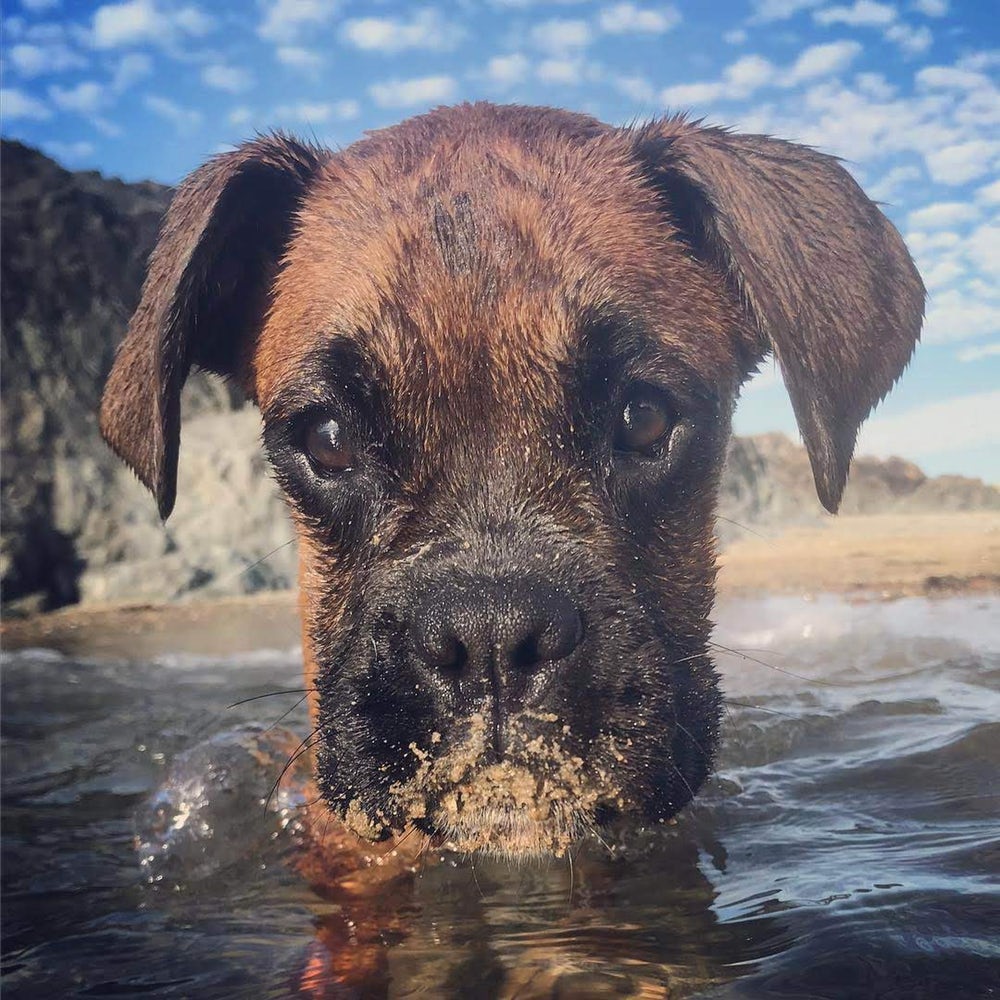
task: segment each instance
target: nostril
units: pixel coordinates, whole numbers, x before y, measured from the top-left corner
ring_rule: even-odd
[[[457,676],[465,670],[469,659],[469,653],[466,644],[456,635],[452,633],[420,636],[417,644],[420,657],[427,665],[444,673]]]
[[[523,670],[531,669],[537,666],[542,659],[540,655],[538,637],[533,635],[520,642],[515,648],[511,658],[511,663],[515,668]]]
[[[551,601],[542,627],[533,629],[528,634],[513,645],[509,662],[516,668],[522,670],[533,670],[545,663],[559,661],[569,656],[579,646],[583,636],[583,626],[581,617],[576,607],[567,600]]]
[[[469,658],[468,650],[465,644],[456,637],[452,637],[448,649],[447,654],[437,665],[442,672],[454,675],[460,675],[466,668]]]

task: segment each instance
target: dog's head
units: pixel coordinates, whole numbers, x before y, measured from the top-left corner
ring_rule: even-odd
[[[462,845],[516,854],[553,850],[620,811],[666,819],[690,799],[711,767],[721,699],[707,650],[714,579],[713,524],[717,483],[738,388],[769,351],[778,356],[824,505],[834,511],[844,486],[858,426],[903,370],[918,336],[924,288],[897,233],[833,158],[776,139],[732,134],[674,118],[636,129],[613,129],[587,117],[549,110],[477,105],[441,110],[377,133],[336,155],[280,136],[265,137],[216,158],[184,181],[170,207],[139,306],[108,382],[102,410],[102,432],[169,512],[174,500],[182,385],[192,364],[236,378],[262,409],[265,443],[300,534],[303,621],[310,684],[316,688],[317,773],[325,800],[362,836],[379,839],[413,821]]]

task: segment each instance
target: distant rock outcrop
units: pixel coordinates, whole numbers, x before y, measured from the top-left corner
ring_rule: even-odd
[[[153,501],[103,444],[97,430],[96,412],[103,380],[138,297],[144,266],[171,191],[153,183],[128,184],[93,173],[70,173],[36,151],[15,142],[2,143],[2,345],[0,379],[2,430],[2,522],[0,526],[0,574],[7,609],[52,607],[76,601],[162,601],[195,593],[218,595],[292,586],[296,574],[291,527],[259,448],[259,418],[220,381],[196,375],[185,389],[183,441],[177,508],[166,526],[159,523]],[[757,525],[774,526],[817,520],[822,516],[804,451],[780,434],[734,439],[722,490],[720,536],[724,542]],[[861,458],[855,462],[843,509],[846,514],[894,510],[1000,509],[1000,493],[992,486],[959,477],[927,478],[910,462]]]
[[[732,438],[721,488],[719,537],[725,544],[743,535],[743,526],[779,527],[816,522],[827,516],[817,498],[807,454],[803,448],[781,433]],[[885,513],[921,513],[939,511],[1000,510],[1000,490],[978,479],[956,476],[927,477],[917,465],[897,457],[882,459],[859,455],[852,462],[849,482],[839,511],[840,516]]]

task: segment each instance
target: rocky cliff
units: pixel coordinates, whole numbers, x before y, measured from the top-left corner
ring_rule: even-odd
[[[296,569],[291,529],[259,449],[259,418],[216,379],[196,375],[185,390],[183,442],[177,508],[167,525],[159,524],[151,498],[107,450],[97,432],[96,413],[102,382],[138,297],[145,262],[171,192],[156,184],[127,184],[92,173],[70,173],[36,151],[15,142],[4,142],[0,154],[2,230],[0,413],[2,424],[2,513],[0,551],[3,597],[8,607],[34,608],[111,600],[160,601],[192,594],[230,594],[292,585]],[[805,452],[780,434],[733,440],[723,488],[719,533],[724,543],[750,528],[820,520],[824,516],[815,497]],[[1000,509],[1000,493],[992,486],[958,477],[926,478],[916,466],[898,459],[884,461],[857,459],[844,505],[845,514],[897,510]]]

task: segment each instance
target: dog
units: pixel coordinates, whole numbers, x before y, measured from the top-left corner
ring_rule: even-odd
[[[515,858],[557,854],[620,817],[666,822],[692,798],[712,768],[722,699],[709,651],[715,570],[713,528],[718,484],[739,387],[770,353],[778,359],[824,507],[837,511],[859,426],[904,370],[919,337],[925,288],[899,234],[835,158],[772,137],[738,134],[678,116],[624,129],[561,110],[477,103],[433,110],[333,152],[279,134],[265,135],[212,159],[181,183],[166,216],[137,308],[106,383],[100,419],[103,436],[152,492],[165,519],[175,502],[182,386],[193,365],[235,380],[261,410],[266,451],[294,519],[300,547],[300,602],[317,786],[329,811],[361,842],[392,843],[412,827],[459,849]]]

